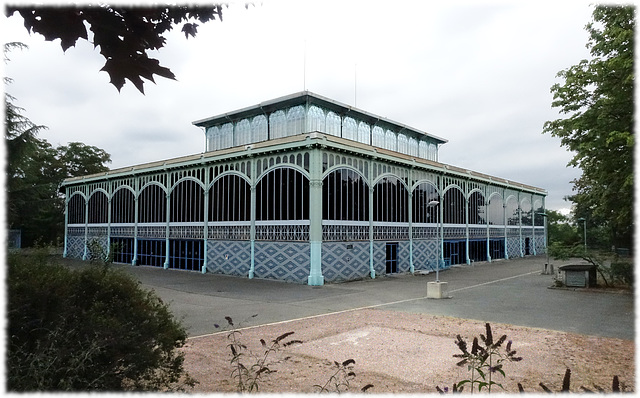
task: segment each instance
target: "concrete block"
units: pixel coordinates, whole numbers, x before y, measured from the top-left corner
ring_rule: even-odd
[[[444,298],[448,298],[448,282],[427,282],[427,298],[440,299]]]

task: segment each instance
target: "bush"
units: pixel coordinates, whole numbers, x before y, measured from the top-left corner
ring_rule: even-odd
[[[184,356],[176,350],[183,345],[187,336],[185,330],[169,311],[168,307],[155,294],[140,287],[139,283],[126,274],[109,268],[89,265],[77,272],[39,256],[14,255],[8,256],[8,321],[7,390],[12,391],[81,391],[164,390],[177,389],[196,383],[183,370]]]

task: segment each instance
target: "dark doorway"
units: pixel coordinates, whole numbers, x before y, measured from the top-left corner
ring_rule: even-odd
[[[398,243],[386,243],[386,273],[389,274],[397,273],[397,263]]]
[[[525,238],[525,255],[530,255],[530,238],[526,237],[528,238]]]

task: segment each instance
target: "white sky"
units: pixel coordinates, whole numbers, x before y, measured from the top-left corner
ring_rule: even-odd
[[[573,193],[570,181],[580,176],[580,171],[566,166],[572,155],[560,146],[560,140],[542,132],[544,122],[561,116],[551,106],[550,87],[557,82],[556,73],[588,58],[586,24],[591,21],[592,5],[587,1],[505,1],[499,2],[463,1],[313,1],[266,1],[246,9],[242,4],[233,4],[223,12],[224,22],[215,21],[199,25],[197,37],[186,39],[178,26],[167,37],[167,45],[153,56],[177,75],[177,82],[158,77],[155,84],[147,82],[143,96],[128,82],[119,94],[105,72],[99,72],[105,62],[96,49],[84,40],[63,54],[59,42],[45,42],[41,35],[28,35],[20,16],[1,17],[3,40],[27,43],[29,50],[12,52],[4,73],[15,81],[6,88],[33,123],[50,127],[40,136],[55,145],[78,141],[101,148],[111,154],[113,168],[203,152],[205,134],[191,122],[301,91],[308,90],[449,140],[439,149],[441,162],[548,189],[547,207],[556,211],[570,206],[563,198]]]

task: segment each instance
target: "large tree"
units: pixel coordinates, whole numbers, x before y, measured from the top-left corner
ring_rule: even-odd
[[[575,218],[585,218],[590,228],[595,227],[606,229],[609,233],[609,243],[618,246],[631,248],[633,244],[633,178],[634,118],[634,48],[635,6],[598,5],[593,12],[593,21],[585,27],[590,36],[586,47],[590,49],[591,58],[558,73],[563,82],[552,86],[551,91],[554,97],[552,105],[567,117],[544,123],[544,132],[561,138],[561,143],[575,154],[569,164],[582,169],[582,176],[573,181],[575,194],[569,198],[575,205]]]
[[[59,39],[63,52],[75,45],[78,39],[90,41],[99,51],[106,61],[102,69],[110,75],[110,82],[120,91],[126,80],[131,81],[140,92],[144,93],[142,77],[154,83],[154,75],[175,79],[175,75],[168,68],[161,66],[158,60],[149,57],[148,51],[163,48],[167,39],[163,35],[172,29],[174,25],[181,24],[186,37],[190,36],[195,37],[198,25],[196,21],[204,23],[217,18],[222,20],[222,4],[202,5],[176,5],[170,6],[152,5],[148,6],[94,5],[72,6],[48,6],[30,5],[7,5],[5,12],[8,17],[18,13],[24,20],[24,26],[30,32],[42,34],[47,41]],[[87,29],[87,25],[92,33],[90,38]]]

